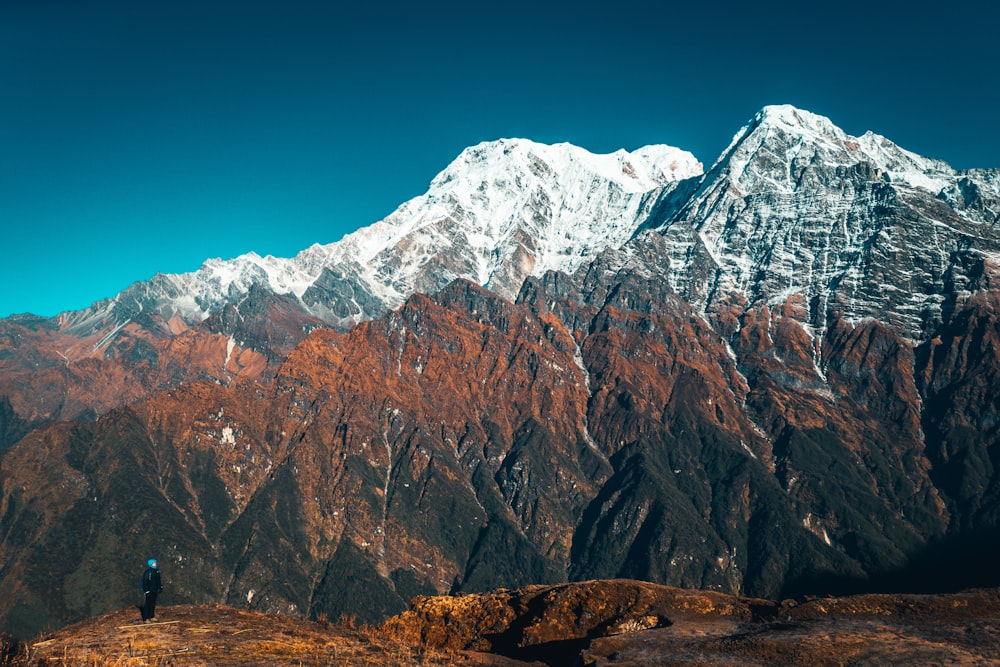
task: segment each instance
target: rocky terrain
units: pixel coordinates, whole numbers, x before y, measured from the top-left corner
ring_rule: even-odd
[[[662,147],[605,156],[512,140],[471,148],[433,182],[429,193],[337,246],[315,246],[291,261],[247,256],[182,276],[158,276],[92,308],[50,320],[25,316],[0,321],[0,625],[20,638],[129,605],[145,557],[161,560],[171,604],[222,603],[265,612],[377,622],[405,611],[413,597],[620,578],[763,599],[866,592],[951,592],[974,586],[1000,586],[992,557],[1000,543],[1000,381],[1000,290],[996,289],[1000,182],[995,169],[958,172],[871,135],[849,137],[824,118],[788,107],[769,107],[755,117],[706,173],[689,155]]]
[[[252,664],[323,665],[529,665],[559,667],[611,665],[901,665],[924,664],[981,665],[1000,663],[1000,593],[996,590],[980,590],[948,595],[871,595],[778,602],[672,588],[634,581],[614,580],[552,586],[537,586],[461,596],[416,598],[410,609],[375,626],[310,621],[209,605],[163,607],[156,622],[141,625],[134,611],[123,610],[94,618],[19,645],[10,643],[0,664],[25,666],[51,664],[124,665],[248,665]]]
[[[639,277],[622,277],[599,307],[568,299],[559,317],[534,297],[516,305],[470,283],[455,283],[436,297],[415,296],[401,309],[343,334],[320,328],[296,347],[269,385],[186,384],[87,422],[64,422],[32,430],[0,460],[3,576],[0,585],[8,625],[23,634],[55,619],[92,615],[131,599],[137,554],[157,553],[176,602],[221,601],[260,609],[335,618],[344,612],[372,622],[402,610],[413,595],[623,576],[763,597],[895,587],[989,583],[991,542],[993,480],[962,460],[991,444],[977,434],[956,455],[923,443],[927,432],[966,433],[963,418],[985,414],[983,400],[928,414],[936,370],[928,365],[975,343],[989,348],[998,328],[973,310],[959,321],[975,327],[942,337],[931,354],[913,348],[877,322],[833,325],[825,352],[827,381],[818,381],[808,338],[794,316],[794,305],[746,319],[733,345],[748,363],[736,365],[723,339],[682,301],[669,297],[641,306]],[[990,373],[975,364],[965,372],[977,378]],[[926,581],[921,566],[941,570]],[[556,292],[543,301],[561,309]],[[976,396],[975,383],[956,385]]]

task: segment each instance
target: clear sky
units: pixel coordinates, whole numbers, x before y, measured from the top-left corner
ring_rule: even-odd
[[[22,312],[47,315],[88,306],[158,272],[195,271],[207,257],[231,258],[249,251],[287,257],[314,243],[328,243],[389,214],[399,203],[424,192],[431,179],[467,145],[503,137],[572,142],[596,153],[662,142],[689,150],[709,166],[741,126],[763,105],[789,103],[829,117],[851,135],[873,130],[916,152],[945,160],[958,168],[1000,166],[1000,70],[997,41],[1000,12],[994,2],[971,1],[713,2],[408,1],[259,0],[0,0],[0,317]]]

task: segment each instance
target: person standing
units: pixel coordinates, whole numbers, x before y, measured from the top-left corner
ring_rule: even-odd
[[[155,608],[158,594],[162,591],[161,578],[157,560],[152,558],[147,561],[147,568],[142,577],[143,603],[140,608],[142,620],[145,623],[155,620]]]

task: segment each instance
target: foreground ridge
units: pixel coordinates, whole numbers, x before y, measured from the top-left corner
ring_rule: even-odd
[[[467,664],[509,666],[533,664],[553,667],[654,664],[744,664],[829,665],[860,662],[867,664],[993,664],[1000,656],[1000,589],[973,590],[951,595],[868,595],[779,602],[676,588],[629,580],[604,580],[552,586],[538,585],[479,594],[414,598],[410,609],[376,627],[317,622],[214,605],[187,605],[162,608],[163,621],[144,625],[135,623],[132,611],[119,611],[70,626],[24,646],[24,651],[0,664],[25,666],[49,664],[126,665],[243,665],[267,663],[275,665],[382,664],[405,665]]]
[[[392,642],[367,628],[359,628],[347,623],[316,622],[294,617],[241,610],[220,605],[178,605],[159,608],[161,620],[143,625],[134,610],[117,611],[72,625],[20,646],[4,661],[0,651],[0,665],[29,666],[56,664],[101,666],[120,665],[300,665],[305,666],[389,664],[407,666],[449,665],[462,660],[445,652],[426,651]]]

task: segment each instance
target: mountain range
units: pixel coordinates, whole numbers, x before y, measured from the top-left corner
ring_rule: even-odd
[[[414,595],[621,577],[761,597],[892,587],[997,585],[988,556],[1000,542],[1000,391],[1000,169],[956,170],[871,134],[852,138],[822,116],[784,105],[758,112],[708,170],[686,151],[660,145],[597,156],[575,146],[504,139],[468,148],[418,196],[370,227],[288,259],[251,255],[207,262],[195,273],[155,276],[89,308],[49,318],[16,315],[0,324],[0,620],[22,634],[109,610],[133,598],[137,564],[156,553],[177,601],[240,604],[263,610],[378,620],[402,610]]]

